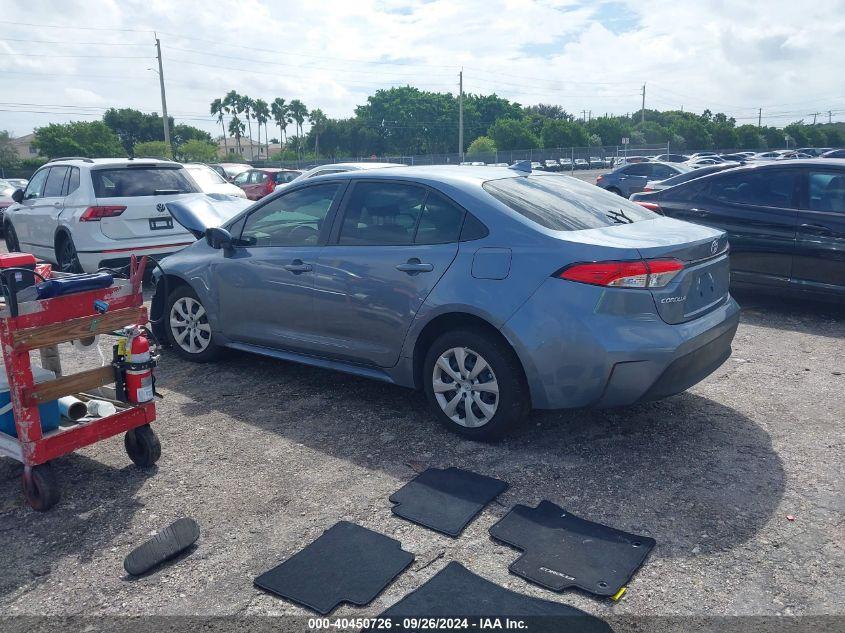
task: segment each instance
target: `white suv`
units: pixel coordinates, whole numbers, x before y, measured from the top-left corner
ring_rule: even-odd
[[[118,267],[126,264],[131,254],[162,257],[195,242],[194,237],[174,221],[165,207],[166,202],[200,190],[181,164],[155,159],[108,159],[66,158],[51,161],[35,172],[24,190],[13,195],[16,203],[6,210],[3,225],[7,250],[28,252],[69,272],[94,272],[101,267]]]

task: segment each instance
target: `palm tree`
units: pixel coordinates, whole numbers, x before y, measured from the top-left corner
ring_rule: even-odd
[[[223,107],[226,113],[232,115],[234,117],[242,111],[240,105],[241,97],[235,90],[230,90],[223,99],[222,102]],[[240,154],[240,143],[238,137],[237,142],[237,149]],[[230,127],[229,132],[231,133],[232,126],[230,121]]]
[[[311,123],[315,136],[315,158],[318,157],[319,143],[319,136],[325,129],[328,120],[322,110],[318,108],[312,110],[309,116],[309,120]]]
[[[297,141],[298,149],[301,159],[301,146],[302,126],[308,114],[307,108],[299,99],[295,99],[290,102],[289,112],[292,119],[296,122],[297,132]]]
[[[286,131],[288,111],[288,107],[284,99],[278,97],[273,100],[271,107],[272,116],[280,131],[280,141],[286,142]]]
[[[259,136],[259,145],[260,143],[261,125],[264,124],[265,138],[265,144],[267,157],[269,160],[269,146],[267,125],[270,115],[270,110],[267,102],[259,98],[254,101],[253,106],[254,115],[258,123],[259,128],[258,132]]]
[[[240,154],[241,149],[240,140],[242,135],[245,130],[245,127],[242,121],[238,117],[236,113],[232,118],[229,123],[228,129],[229,133],[236,138],[237,147]]]
[[[246,119],[249,131],[250,149],[250,159],[254,158],[253,153],[253,142],[251,126],[251,116],[254,105],[254,101],[246,95],[242,95],[240,101],[241,108]],[[259,140],[259,147],[260,145],[260,138]]]
[[[228,156],[228,149],[226,135],[226,130],[223,119],[224,109],[222,99],[218,98],[212,101],[210,105],[210,114],[217,117],[217,120],[220,124],[223,132],[224,148],[224,154]]]

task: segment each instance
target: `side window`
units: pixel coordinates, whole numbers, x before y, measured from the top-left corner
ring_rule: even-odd
[[[65,177],[67,174],[67,167],[62,166],[60,167],[52,167],[46,181],[44,189],[43,197],[61,197]]]
[[[327,170],[322,170],[315,173],[309,176],[309,178],[331,174],[342,173],[346,170],[340,169],[325,169]]]
[[[426,190],[419,187],[403,184],[358,182],[355,187],[346,207],[338,243],[344,245],[408,245],[412,244],[426,194]]]
[[[268,178],[267,174],[263,172],[259,171],[253,171],[250,180],[250,184],[260,184],[265,182]]]
[[[419,244],[438,244],[449,243],[458,241],[464,215],[464,211],[442,196],[430,191],[425,200],[423,210],[415,236],[414,243]]]
[[[251,171],[246,171],[239,174],[234,178],[233,183],[237,185],[242,185],[246,184],[250,176]]]
[[[78,189],[80,182],[80,172],[79,168],[75,167],[69,167],[69,174],[66,180],[64,195],[68,195],[74,192]]]
[[[274,199],[250,214],[246,219],[240,241],[242,245],[261,247],[286,246],[303,246],[316,245],[323,223],[340,188],[340,184],[324,184],[297,190]]]
[[[785,171],[759,170],[753,170],[738,174],[727,174],[723,177],[711,179],[709,196],[726,203],[785,208],[795,208],[795,186],[798,172],[794,170]]]
[[[625,174],[629,176],[649,176],[651,172],[651,166],[646,163],[635,163],[624,169]]]
[[[274,178],[274,182],[277,184],[282,184],[287,183],[294,179],[297,175],[296,172],[283,171],[275,173]]]
[[[816,211],[837,212],[845,214],[845,174],[832,172],[811,172],[809,173],[808,204],[808,209]]]
[[[662,180],[670,177],[677,174],[676,172],[670,168],[663,165],[652,165],[651,177],[655,179]]]
[[[32,199],[41,198],[48,175],[50,170],[47,168],[39,171],[34,175],[27,185],[24,195],[24,199]]]

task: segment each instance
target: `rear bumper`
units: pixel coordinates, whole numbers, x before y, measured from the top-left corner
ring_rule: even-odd
[[[141,245],[133,247],[107,249],[96,251],[78,251],[77,255],[84,272],[95,272],[102,267],[116,268],[128,264],[132,253],[138,257],[146,255],[160,261],[165,257],[182,249],[193,243],[193,241],[177,241],[169,244],[151,245]]]

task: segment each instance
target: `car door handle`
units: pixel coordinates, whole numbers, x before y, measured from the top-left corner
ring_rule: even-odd
[[[433,264],[427,263],[422,263],[418,258],[411,258],[406,263],[397,265],[396,269],[402,272],[405,272],[409,274],[414,274],[426,272],[432,272],[434,268]]]
[[[310,264],[302,262],[303,261],[299,259],[295,259],[289,264],[284,265],[285,269],[295,274],[299,274],[304,272],[308,272],[312,271],[312,267]]]
[[[54,207],[58,208],[62,206],[62,203],[60,202],[54,202],[53,205]]]

